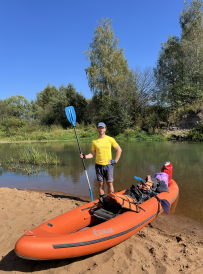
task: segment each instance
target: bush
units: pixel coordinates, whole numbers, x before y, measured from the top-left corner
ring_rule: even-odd
[[[0,138],[5,138],[6,137],[6,133],[2,131],[0,131]]]
[[[191,131],[187,134],[187,138],[191,140],[196,142],[201,141],[199,142],[203,141],[203,124],[200,124],[198,125]]]
[[[128,139],[131,138],[135,137],[136,133],[133,129],[129,128],[125,129],[124,133],[126,138]]]
[[[10,118],[5,118],[2,122],[2,124],[7,130],[12,127],[12,128],[16,128],[26,126],[28,122],[28,120],[16,117],[8,117]]]
[[[142,131],[137,134],[136,135],[136,139],[141,140],[147,140],[148,139],[148,135],[147,132],[143,131]]]
[[[134,125],[132,128],[136,134],[140,132],[141,131],[141,127],[137,126],[139,125]]]
[[[84,126],[84,122],[80,123],[80,125],[77,121],[75,125],[76,127],[76,129],[84,129],[85,125]]]

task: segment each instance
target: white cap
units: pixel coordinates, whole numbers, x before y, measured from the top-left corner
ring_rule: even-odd
[[[170,162],[166,162],[166,164],[165,162],[163,166],[166,166],[170,164]]]

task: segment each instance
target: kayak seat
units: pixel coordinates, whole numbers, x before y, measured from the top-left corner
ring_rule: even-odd
[[[94,210],[96,209],[91,210],[91,214],[97,218],[104,220],[108,220],[113,218],[117,216],[119,214],[114,214],[114,213],[107,210],[103,208],[99,208],[99,209]]]

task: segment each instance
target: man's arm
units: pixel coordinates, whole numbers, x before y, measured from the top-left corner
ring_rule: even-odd
[[[117,163],[120,158],[122,150],[120,146],[118,144],[115,148],[117,151],[115,160],[116,162]]]
[[[120,146],[118,144],[115,148],[117,151],[115,161],[117,163],[121,155],[122,150]],[[112,163],[110,158],[109,163],[110,165]]]
[[[89,154],[85,155],[85,159],[90,159],[94,157],[96,152],[97,151],[92,151],[91,149],[91,152]],[[80,154],[80,158],[82,159],[83,158],[83,154]]]

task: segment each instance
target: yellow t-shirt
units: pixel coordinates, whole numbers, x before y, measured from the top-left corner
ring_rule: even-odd
[[[118,144],[115,140],[115,139],[106,135],[105,136],[104,138],[98,138],[92,141],[92,151],[96,151],[96,164],[101,165],[106,165],[110,164],[108,162],[111,158],[112,160],[111,146],[113,146],[115,148]]]

